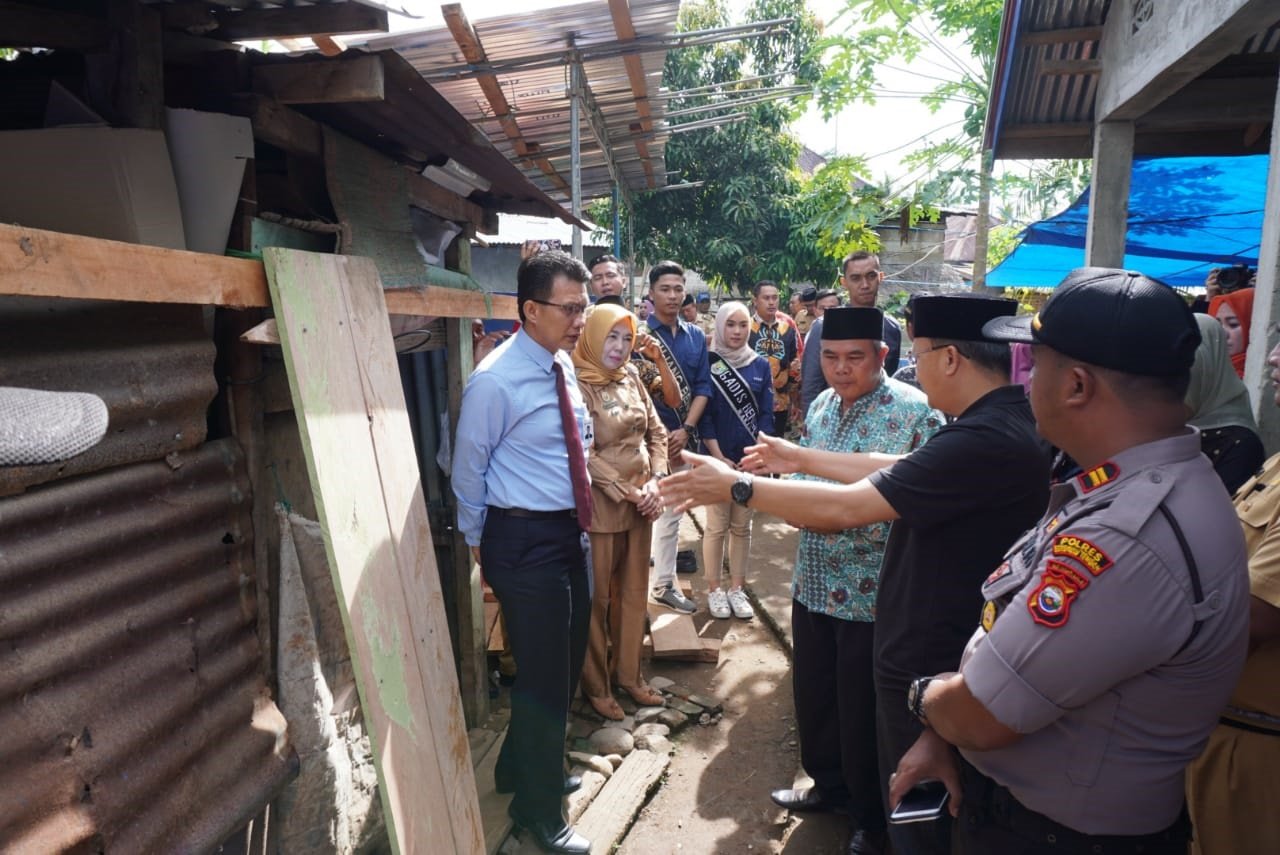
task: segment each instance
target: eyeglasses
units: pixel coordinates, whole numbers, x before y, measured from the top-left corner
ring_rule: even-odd
[[[559,303],[533,298],[529,298],[534,302],[543,305],[555,307],[559,309],[570,319],[574,319],[582,315],[587,308],[587,304],[571,303]]]
[[[911,350],[911,355],[913,359],[918,361],[921,356],[944,348],[954,346],[949,344],[941,344],[939,345],[935,345],[923,351],[919,351],[913,346]]]

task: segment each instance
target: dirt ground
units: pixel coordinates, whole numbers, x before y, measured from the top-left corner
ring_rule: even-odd
[[[700,607],[694,619],[702,632],[722,639],[719,664],[650,662],[645,673],[664,676],[724,703],[724,714],[718,724],[707,726],[689,725],[675,737],[676,750],[665,780],[636,820],[617,851],[622,855],[665,855],[669,853],[787,853],[791,855],[833,855],[844,851],[847,833],[844,817],[831,816],[791,818],[768,799],[770,790],[791,785],[796,779],[799,762],[788,652],[759,613],[753,621],[711,619],[705,610],[705,587],[700,574],[693,580]],[[789,599],[775,594],[786,589],[795,552],[795,531],[769,518],[756,519],[749,587],[755,579],[763,597],[773,619],[789,629]],[[698,531],[687,520],[682,530],[682,548],[699,548]]]

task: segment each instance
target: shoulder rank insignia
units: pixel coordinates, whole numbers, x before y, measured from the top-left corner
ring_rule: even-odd
[[[1053,555],[1072,559],[1089,571],[1092,575],[1097,576],[1113,565],[1112,559],[1102,550],[1089,541],[1070,534],[1054,536],[1051,549]]]
[[[1067,623],[1072,602],[1082,589],[1088,585],[1087,580],[1080,574],[1060,562],[1049,561],[1041,576],[1040,584],[1029,595],[1027,603],[1031,616],[1035,622],[1050,628],[1059,628]]]
[[[1082,493],[1088,493],[1099,488],[1114,480],[1119,474],[1119,469],[1117,465],[1109,461],[1077,476]]]

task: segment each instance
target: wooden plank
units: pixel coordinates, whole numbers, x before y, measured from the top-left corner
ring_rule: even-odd
[[[647,83],[639,54],[629,53],[624,56],[624,64],[632,90],[636,111],[639,121],[628,126],[633,133],[649,133],[653,131],[651,109],[648,100]],[[635,40],[636,33],[630,12],[628,0],[607,0],[618,41],[624,44]],[[638,136],[633,142],[645,172],[649,188],[656,187],[656,179],[647,143]]]
[[[279,8],[264,8],[218,13],[220,25],[212,36],[227,41],[286,38],[299,38],[371,32],[387,33],[389,29],[388,11],[356,2],[346,2]]]
[[[254,92],[271,96],[281,104],[315,104],[376,102],[385,100],[385,77],[382,58],[374,53],[348,58],[257,65],[253,68],[252,75]]]
[[[244,308],[269,306],[267,283],[262,264],[256,261],[140,245],[50,231],[0,224],[0,294],[83,299],[106,299],[159,303],[186,303]]]
[[[323,158],[323,138],[320,124],[315,121],[267,96],[241,93],[232,96],[232,108],[234,113],[250,118],[255,139],[268,143],[289,153],[319,160]]]
[[[674,611],[664,606],[651,603],[647,606],[654,659],[672,655],[701,655],[703,647],[702,640],[697,633],[696,627],[690,615]]]
[[[657,785],[670,762],[669,756],[644,750],[635,750],[630,753],[610,778],[595,800],[578,821],[576,831],[591,841],[591,855],[605,855],[612,852],[643,805],[648,794]]]
[[[408,180],[409,200],[410,204],[428,211],[444,219],[460,223],[468,223],[478,230],[486,223],[486,213],[482,207],[431,181],[415,171],[409,173]]]
[[[517,301],[514,296],[490,294],[482,292],[432,286],[422,288],[386,290],[385,296],[389,312],[393,314],[414,315],[454,318],[483,318],[513,320],[518,319]]]
[[[1051,45],[1081,42],[1095,42],[1101,39],[1103,28],[1099,26],[1078,27],[1028,31],[1017,38],[1019,44],[1034,45]]]
[[[267,248],[264,257],[305,455],[339,601],[342,606],[365,720],[371,734],[385,816],[395,852],[479,852],[483,839],[479,806],[426,509],[380,282],[373,262],[367,259]]]
[[[480,810],[484,832],[484,852],[493,855],[499,848],[510,832],[513,824],[507,812],[512,796],[495,793],[494,784],[494,773],[502,742],[506,736],[506,731],[502,732],[501,738],[493,744],[475,768],[475,778],[479,794]]]

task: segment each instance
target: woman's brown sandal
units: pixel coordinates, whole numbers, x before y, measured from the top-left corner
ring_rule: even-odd
[[[665,706],[665,700],[664,696],[650,686],[643,684],[642,685],[633,687],[625,686],[620,687],[640,706]]]
[[[625,712],[617,701],[611,696],[600,698],[587,696],[587,700],[596,713],[606,720],[617,721],[622,721],[625,717]]]

